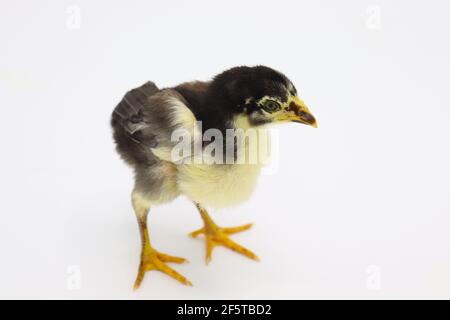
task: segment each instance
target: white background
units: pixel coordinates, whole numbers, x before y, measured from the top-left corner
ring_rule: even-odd
[[[450,42],[450,1],[221,1],[181,1],[2,1],[0,11],[0,106],[1,110],[0,223],[0,298],[209,298],[450,298]],[[148,273],[139,292],[131,290],[137,270],[140,246],[137,226],[130,202],[132,171],[116,156],[109,126],[110,113],[126,91],[151,79],[163,87],[194,79],[205,80],[231,66],[265,64],[286,73],[318,119],[318,130],[292,123],[279,128],[280,141],[279,168],[275,175],[263,176],[253,197],[245,205],[212,214],[223,227],[255,221],[253,230],[233,236],[235,240],[255,251],[262,258],[259,264],[220,247],[214,251],[212,264],[204,266],[204,242],[188,238],[186,234],[202,225],[195,208],[184,197],[152,211],[149,219],[152,242],[160,251],[189,258],[190,264],[173,266],[195,284],[188,288],[158,272]],[[79,26],[77,15],[69,6],[80,9]]]

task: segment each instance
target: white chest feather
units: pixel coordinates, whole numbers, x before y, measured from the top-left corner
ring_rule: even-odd
[[[203,205],[215,208],[221,208],[231,206],[242,202],[248,199],[251,195],[254,189],[261,170],[261,165],[257,164],[210,165],[202,164],[194,165],[185,165],[178,167],[178,184],[180,191],[193,201],[201,203]]]

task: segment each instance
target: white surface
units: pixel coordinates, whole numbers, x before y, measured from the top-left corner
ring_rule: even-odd
[[[446,1],[329,1],[227,1],[220,4],[210,1],[125,1],[112,3],[108,1],[17,1],[0,4],[0,80],[2,164],[0,168],[0,298],[417,298],[450,298],[450,87],[450,3]],[[258,264],[224,249],[216,248],[211,265],[203,265],[204,244],[185,235],[202,224],[194,207],[183,198],[152,211],[149,221],[152,241],[160,251],[189,258],[190,264],[173,266],[192,281],[195,287],[185,287],[157,272],[148,274],[139,292],[131,292],[139,257],[138,231],[129,198],[132,185],[131,173],[114,151],[109,125],[110,113],[126,91],[150,79],[163,87],[194,79],[207,79],[229,66],[265,64],[288,74],[319,121],[319,130],[295,124],[280,127],[280,168],[274,176],[263,176],[252,200],[239,207],[212,215],[224,226],[255,222],[255,228],[233,238],[256,252],[263,260]],[[81,9],[80,29],[74,29],[66,9],[72,3]],[[80,269],[80,287],[73,286],[77,276],[66,272]]]

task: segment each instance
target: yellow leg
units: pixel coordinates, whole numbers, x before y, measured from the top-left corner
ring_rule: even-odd
[[[160,271],[168,275],[186,285],[192,285],[192,283],[183,276],[167,265],[166,262],[181,263],[188,261],[183,258],[172,256],[159,252],[152,247],[150,241],[148,234],[147,222],[147,218],[149,207],[135,195],[133,195],[133,206],[137,215],[138,221],[142,244],[140,263],[137,276],[134,285],[134,290],[138,289],[145,275],[145,271],[155,270]]]
[[[251,259],[256,260],[260,260],[253,252],[238,244],[229,238],[228,235],[247,230],[251,228],[252,224],[247,224],[242,226],[226,228],[222,228],[218,227],[210,217],[207,212],[200,204],[196,203],[196,206],[199,211],[201,216],[204,223],[204,227],[189,234],[191,235],[189,236],[196,237],[201,234],[205,234],[206,246],[206,263],[208,264],[211,260],[213,248],[218,245],[221,245],[246,256]]]

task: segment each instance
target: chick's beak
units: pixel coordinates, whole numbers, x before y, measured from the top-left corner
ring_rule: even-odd
[[[304,103],[304,102],[297,97],[293,97],[288,107],[288,111],[289,111],[294,114],[291,117],[291,121],[301,123],[312,126],[312,127],[317,128],[317,122],[315,118],[311,113],[307,106]]]

